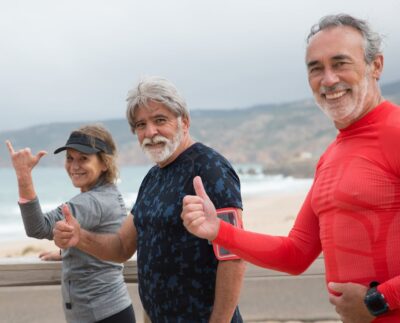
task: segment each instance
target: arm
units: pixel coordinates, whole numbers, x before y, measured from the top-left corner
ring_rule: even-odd
[[[377,288],[385,297],[385,298],[388,303],[389,307],[390,310],[399,309],[400,307],[400,277],[399,275],[392,278],[385,282],[382,282]]]
[[[352,283],[336,283],[330,282],[328,286],[330,290],[334,291],[337,295],[330,294],[329,299],[330,303],[335,306],[336,311],[344,322],[358,323],[371,322],[376,318],[370,314],[364,302],[364,300],[368,287],[360,284]],[[378,291],[383,295],[389,307],[389,313],[393,310],[398,310],[400,307],[400,276],[395,276],[395,277],[377,286]]]
[[[232,317],[235,309],[238,304],[245,268],[245,264],[243,260],[230,260],[226,261],[220,261],[217,270],[216,283],[214,304],[209,323],[231,322]]]
[[[221,221],[217,237],[214,242],[225,247],[233,253],[250,262],[256,265],[274,270],[286,272],[295,275],[302,273],[307,269],[320,253],[322,248],[319,237],[319,225],[314,215],[310,216],[305,211],[308,207],[308,196],[300,212],[292,229],[287,237],[270,235],[247,231],[232,226],[226,223]]]
[[[15,151],[10,141],[6,141],[6,143],[17,178],[19,194],[19,204],[24,225],[27,236],[42,239],[44,238],[51,239],[52,235],[51,231],[56,217],[50,216],[47,219],[42,212],[34,187],[32,176],[32,169],[38,164],[40,160],[46,153],[45,151],[41,151],[36,155],[32,155],[31,150],[27,148],[17,151]]]
[[[245,271],[245,263],[242,259],[235,260],[219,261],[217,269],[215,292],[215,297],[213,309],[209,322],[217,322],[215,323],[224,322],[231,322],[233,314],[238,303],[244,275]],[[242,209],[236,209],[240,218],[242,217]]]
[[[63,206],[63,212],[65,216],[65,221],[61,221],[57,222],[54,231],[54,240],[57,246],[63,249],[71,247],[75,247],[102,260],[119,262],[123,262],[132,257],[136,250],[136,246],[137,232],[133,222],[133,215],[129,214],[122,224],[118,232],[114,234],[99,234],[87,231],[81,228],[77,220],[73,217],[68,208],[69,207]]]
[[[364,303],[364,299],[367,291],[367,287],[363,285],[359,284],[351,283],[329,283],[328,287],[332,290],[337,293],[338,296],[331,294],[329,296],[329,300],[331,304],[335,306],[336,312],[339,314],[340,318],[343,322],[356,323],[364,323],[371,322],[376,318],[370,314],[365,304]]]
[[[194,181],[194,185],[197,196],[186,196],[184,199],[182,217],[185,227],[192,233],[200,237],[213,241],[226,248],[243,259],[260,266],[280,271],[284,271],[293,274],[298,274],[304,271],[315,259],[321,251],[321,245],[319,237],[319,226],[318,221],[311,209],[310,202],[310,193],[309,193],[297,218],[295,224],[288,237],[273,236],[251,232],[239,229],[219,220],[216,216],[215,208],[205,192],[201,182],[201,179],[197,177]]]

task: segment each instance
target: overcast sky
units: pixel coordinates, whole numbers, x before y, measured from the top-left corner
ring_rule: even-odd
[[[0,0],[0,114],[0,131],[57,121],[97,120],[124,117],[126,92],[144,75],[158,75],[167,77],[176,84],[188,102],[190,109],[233,108],[247,107],[261,103],[285,102],[312,97],[307,85],[304,59],[305,39],[311,26],[323,15],[344,12],[369,20],[373,28],[385,35],[385,67],[382,83],[399,80],[400,34],[400,0],[338,0],[334,1],[316,0],[158,0],[127,1],[83,0],[55,1],[51,0]]]

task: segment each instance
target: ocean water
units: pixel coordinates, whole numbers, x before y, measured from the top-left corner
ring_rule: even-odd
[[[14,169],[10,168],[0,168],[0,241],[7,241],[25,239],[25,233],[17,202],[18,198],[18,189]],[[33,176],[36,192],[40,200],[43,212],[51,210],[55,208],[75,195],[79,194],[79,190],[73,187],[68,176],[63,168],[36,167],[33,172]],[[290,177],[285,177],[278,175],[271,176],[265,175],[258,171],[253,174],[243,174],[241,165],[233,166],[237,169],[241,181],[242,195],[247,196],[263,194],[277,194],[285,192],[307,191],[311,185],[312,179],[297,179]],[[118,182],[118,186],[124,198],[126,204],[129,209],[132,207],[136,199],[140,183],[151,166],[133,166],[120,168],[120,179]]]

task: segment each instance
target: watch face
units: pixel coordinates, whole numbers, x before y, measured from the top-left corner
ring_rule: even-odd
[[[376,298],[378,299],[371,300],[368,305],[369,305],[370,310],[375,311],[373,312],[379,311],[385,308],[386,304],[382,299]]]
[[[365,303],[371,313],[376,316],[384,313],[388,311],[388,306],[382,294],[374,288],[371,288],[368,292],[365,299]]]

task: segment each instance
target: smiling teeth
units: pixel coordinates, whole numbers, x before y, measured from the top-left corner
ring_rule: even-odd
[[[345,91],[340,91],[342,92],[338,92],[329,94],[325,94],[326,98],[330,100],[331,99],[336,99],[341,97],[347,92]]]

